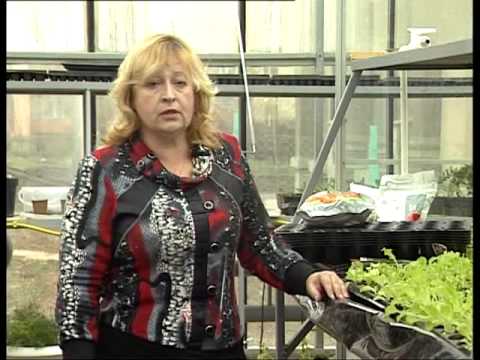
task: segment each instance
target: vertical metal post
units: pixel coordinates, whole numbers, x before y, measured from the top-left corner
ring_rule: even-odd
[[[90,132],[91,144],[90,146],[91,150],[95,149],[97,146],[97,129],[96,102],[96,96],[95,92],[90,91]]]
[[[400,161],[401,165],[401,174],[408,174],[408,78],[407,71],[404,70],[400,72],[401,76],[400,81],[400,98],[401,104],[400,135],[400,140],[401,144],[400,149],[401,157]]]
[[[90,153],[92,149],[92,128],[91,123],[92,119],[91,108],[91,103],[92,99],[91,94],[91,90],[85,90],[83,95],[84,111],[84,123],[83,138],[85,139],[84,146],[84,156]]]
[[[294,139],[295,143],[294,159],[293,168],[295,169],[294,178],[294,192],[299,192],[303,190],[301,179],[301,174],[304,167],[304,163],[301,152],[302,140],[302,129],[303,125],[302,112],[299,108],[299,98],[295,98],[295,119],[296,117],[295,126],[295,135]]]
[[[343,343],[337,341],[336,346],[336,359],[341,360],[347,359],[346,354],[346,348],[344,344],[343,346]]]
[[[315,74],[323,74],[324,70],[324,0],[319,0],[314,2],[315,36]],[[314,142],[313,153],[315,159],[319,151],[322,142],[323,132],[323,99],[317,97],[313,99],[314,103]]]
[[[315,42],[316,49],[315,50],[316,55],[315,68],[316,74],[323,74],[324,56],[324,0],[318,0],[314,2]],[[323,110],[322,98],[314,98],[314,105],[314,160],[320,151],[321,139],[323,136],[323,116],[322,118]],[[315,348],[324,351],[324,334],[321,328],[317,326],[315,333]]]
[[[84,144],[84,155],[89,154],[95,146],[96,129],[96,125],[92,123],[96,117],[95,114],[95,107],[93,95],[91,90],[85,90],[83,97],[84,101],[84,132],[83,132],[85,141]],[[95,52],[95,16],[94,7],[95,5],[93,1],[85,1],[86,19],[86,30],[87,52]]]
[[[239,111],[240,127],[240,139],[239,139],[242,150],[246,152],[247,146],[247,126],[246,107],[247,107],[245,94],[241,94],[239,97],[240,103]],[[238,3],[240,24],[241,40],[243,44],[245,53],[247,53],[246,34],[246,1],[239,1]],[[239,73],[242,78],[243,75],[243,70],[241,64],[239,64]]]
[[[324,0],[319,0],[314,2],[315,22],[315,74],[323,74],[324,50]],[[313,153],[315,158],[320,150],[320,147],[322,143],[323,130],[323,100],[319,98],[314,98],[313,117],[314,121],[313,132]]]
[[[245,271],[238,261],[237,263],[238,265],[238,277],[239,299],[239,312],[240,322],[243,328],[244,328],[244,333],[246,339],[247,337],[247,327],[245,313],[245,308],[247,303],[246,292],[247,292],[245,279],[246,279]]]
[[[245,340],[247,337],[247,332],[248,328],[246,323],[245,308],[247,304],[247,294],[246,277],[244,269],[237,260],[238,268],[239,300],[239,314],[241,323],[244,329]],[[245,152],[247,149],[247,123],[246,110],[247,106],[245,93],[239,96],[239,110],[240,132],[240,137],[239,139],[242,151]],[[238,13],[239,19],[241,40],[245,53],[247,53],[246,34],[246,3],[243,1],[238,1]],[[243,78],[243,70],[241,64],[239,64],[239,75]],[[239,47],[239,53],[241,50]]]
[[[86,25],[87,47],[87,51],[90,52],[95,52],[95,13],[94,8],[95,4],[94,1],[87,1],[85,2],[86,10]]]
[[[335,72],[335,106],[336,108],[339,104],[345,89],[346,53],[345,16],[346,18],[346,0],[337,0],[336,5],[336,30],[337,28],[336,37]],[[339,130],[339,135],[336,140],[335,147],[335,170],[336,190],[342,190],[344,178],[345,134],[343,125],[344,121],[342,118],[342,123]]]
[[[394,95],[388,95],[387,100],[387,111],[386,138],[387,154],[387,158],[391,159],[395,158],[393,145],[394,137]],[[396,5],[396,0],[388,0],[388,43],[387,45],[389,49],[395,49],[395,27]],[[387,165],[387,174],[394,174],[394,165]],[[395,73],[393,70],[388,70],[388,77],[393,78]]]
[[[285,300],[283,291],[279,290],[280,289],[275,289],[276,297],[275,312],[276,334],[276,359],[278,360],[282,359],[286,359],[285,348],[285,325],[284,304]]]

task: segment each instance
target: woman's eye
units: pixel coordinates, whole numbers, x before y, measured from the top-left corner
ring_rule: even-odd
[[[177,80],[176,83],[177,86],[185,86],[187,85],[186,81],[182,80]]]
[[[157,81],[150,81],[145,84],[149,87],[155,87],[159,85],[160,83]]]

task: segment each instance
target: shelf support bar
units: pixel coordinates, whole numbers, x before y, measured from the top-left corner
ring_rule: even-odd
[[[400,131],[400,140],[401,144],[400,148],[401,166],[401,174],[408,174],[408,123],[408,76],[406,70],[400,72],[401,76],[400,81],[400,92],[401,108]]]
[[[347,109],[349,105],[356,87],[359,81],[362,71],[358,70],[353,72],[342,96],[335,112],[334,117],[329,128],[326,136],[316,160],[315,166],[302,195],[299,206],[304,202],[305,198],[311,195],[315,186],[322,174],[322,172],[333,143],[339,131]],[[298,223],[299,219],[297,212],[292,221],[294,223]]]
[[[295,350],[297,347],[313,328],[315,325],[315,323],[309,319],[305,320],[307,321],[304,321],[300,329],[286,347],[285,350],[285,354],[287,357],[291,355]]]

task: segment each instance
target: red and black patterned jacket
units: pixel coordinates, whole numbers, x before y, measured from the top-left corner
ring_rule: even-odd
[[[262,203],[238,142],[232,135],[222,134],[222,148],[214,150],[198,145],[193,148],[193,180],[180,178],[166,170],[138,137],[123,145],[100,148],[82,160],[68,198],[62,226],[58,288],[56,314],[62,349],[81,340],[82,348],[93,347],[98,338],[100,323],[150,341],[179,348],[195,348],[210,350],[226,348],[239,341],[243,336],[236,300],[234,282],[235,255],[244,268],[272,286],[292,294],[305,294],[305,280],[315,269],[281,240],[272,235],[269,217]]]

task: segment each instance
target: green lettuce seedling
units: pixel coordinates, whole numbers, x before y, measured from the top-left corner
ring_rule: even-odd
[[[346,278],[356,284],[361,292],[376,300],[381,300],[386,303],[385,312],[387,319],[421,327],[431,331],[439,327],[443,328],[447,335],[458,333],[464,337],[467,349],[472,350],[473,325],[472,318],[472,264],[470,259],[455,252],[447,251],[439,256],[428,259],[421,257],[404,265],[399,264],[391,249],[382,249],[388,261],[373,263],[367,266],[359,262],[354,262],[347,272]]]

